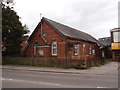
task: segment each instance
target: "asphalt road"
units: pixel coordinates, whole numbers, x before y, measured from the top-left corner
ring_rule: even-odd
[[[96,75],[92,74],[94,75],[82,74],[76,74],[60,73],[44,72],[28,71],[15,70],[11,70],[3,69],[2,76],[2,87],[5,88],[117,88],[118,86],[118,76],[112,75]]]

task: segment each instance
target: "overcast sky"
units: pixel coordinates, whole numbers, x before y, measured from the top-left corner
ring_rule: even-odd
[[[118,26],[118,1],[120,0],[14,0],[15,2],[14,8],[17,13],[21,18],[21,21],[22,23],[27,25],[30,31],[30,35],[32,33],[34,29],[40,21],[40,13],[42,13],[42,17],[46,17],[47,18],[61,23],[69,26],[87,33],[93,36],[97,39],[102,37],[106,37],[110,36],[110,29],[117,28]]]

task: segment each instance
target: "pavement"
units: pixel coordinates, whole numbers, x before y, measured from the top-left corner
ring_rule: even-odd
[[[59,73],[65,73],[80,74],[88,74],[103,75],[116,75],[116,76],[120,75],[120,74],[118,74],[119,69],[118,68],[118,62],[111,62],[107,64],[100,67],[92,67],[88,69],[83,70],[75,69],[70,69],[56,68],[52,67],[54,68],[43,67],[39,67],[27,66],[22,66],[8,65],[3,65],[2,68],[3,69],[17,70],[30,71],[46,72]]]

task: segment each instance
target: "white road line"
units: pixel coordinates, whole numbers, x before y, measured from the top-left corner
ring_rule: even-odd
[[[10,80],[14,80],[12,79],[7,79]]]
[[[63,73],[49,73],[52,74],[65,74]]]
[[[20,80],[14,79],[2,78],[2,80],[15,81],[23,82],[32,83],[39,84],[37,83],[42,84],[56,85],[61,85],[57,83],[53,83],[43,82],[38,82],[32,81]]]
[[[99,88],[108,88],[106,87],[96,87]]]

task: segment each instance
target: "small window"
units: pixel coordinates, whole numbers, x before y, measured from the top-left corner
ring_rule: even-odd
[[[74,46],[74,55],[78,55],[79,53],[79,45],[78,44]]]
[[[41,57],[42,56],[44,55],[44,50],[39,50],[38,53]]]
[[[92,49],[92,55],[95,55],[95,51],[96,50]]]
[[[54,40],[52,43],[52,55],[55,56],[57,55],[57,41]]]
[[[92,49],[91,45],[87,46],[89,47],[89,55],[93,54],[92,53]]]

